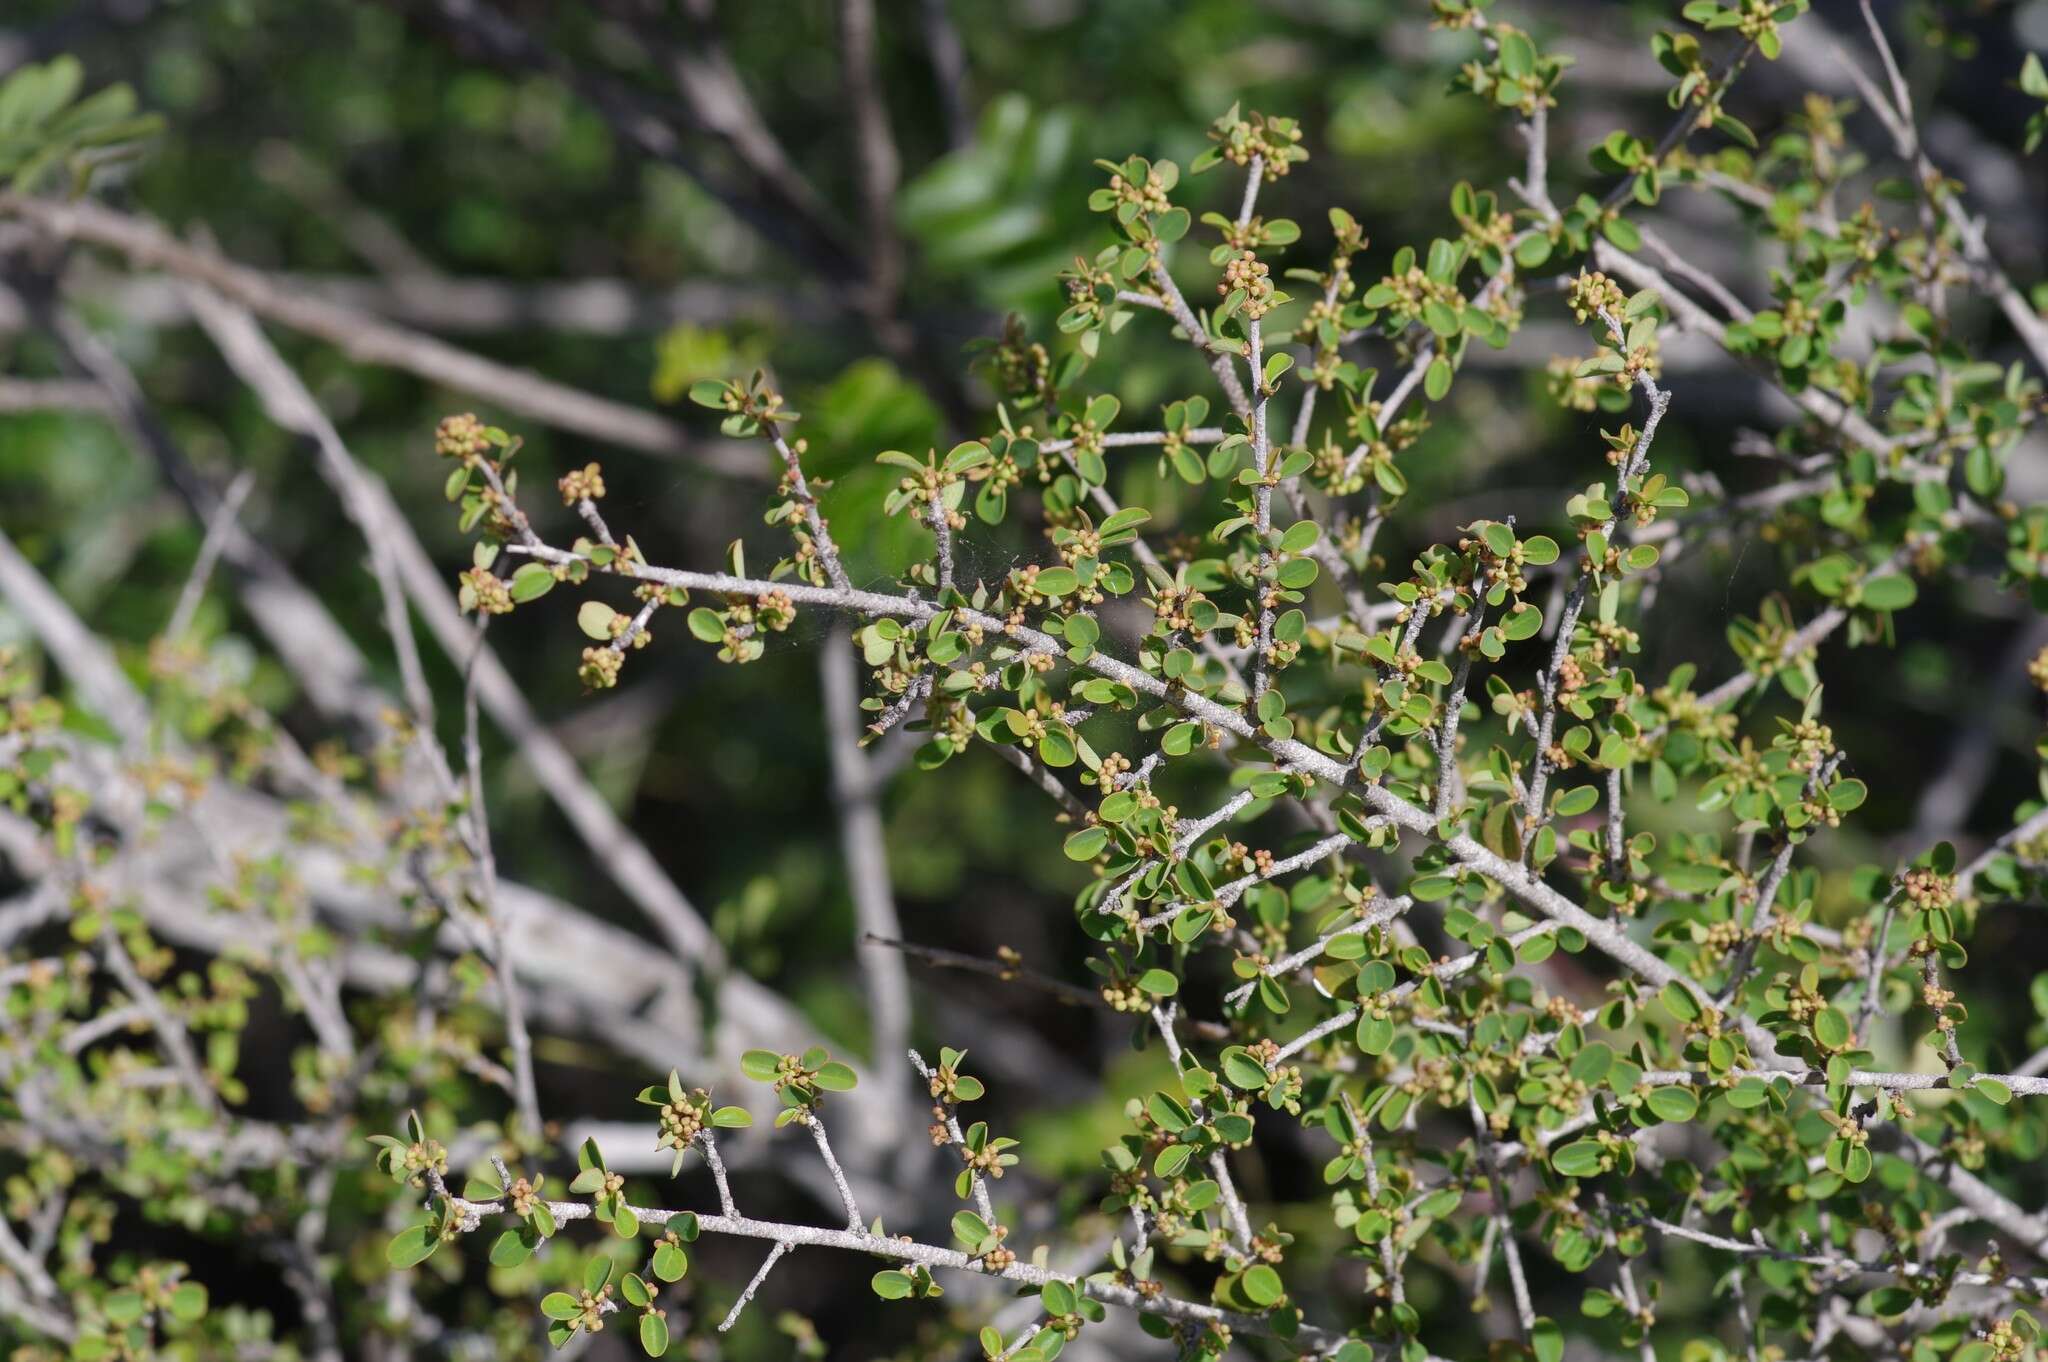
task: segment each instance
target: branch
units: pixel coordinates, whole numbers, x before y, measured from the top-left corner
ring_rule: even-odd
[[[622,823],[532,711],[521,688],[489,649],[474,650],[474,681],[481,704],[518,747],[541,784],[565,814],[603,868],[652,920],[681,958],[715,971],[724,958],[715,937],[640,841]],[[419,610],[447,656],[459,660],[471,657],[473,638],[438,570],[382,484],[360,469],[314,401],[253,324],[222,311],[215,335],[231,365],[262,395],[274,421],[316,442],[327,475],[346,491],[342,501],[375,553],[388,553],[401,590]]]
[[[1085,823],[1092,812],[1058,777],[1054,772],[1029,751],[1012,744],[988,741],[984,744],[1003,760],[1025,774],[1044,792],[1058,803],[1065,814],[1077,823]]]
[[[150,710],[123,673],[104,643],[91,633],[4,533],[0,530],[0,592],[50,653],[92,710],[114,728],[125,745],[139,754],[147,747],[152,721]]]
[[[661,456],[694,459],[698,448],[682,427],[666,417],[575,389],[528,371],[510,368],[374,317],[282,287],[260,273],[231,262],[209,250],[183,245],[154,222],[121,214],[89,201],[65,203],[0,194],[0,215],[21,218],[62,239],[101,246],[120,252],[136,267],[162,269],[205,286],[264,318],[335,345],[356,361],[400,369],[548,425],[611,444]]]
[[[849,1229],[859,1232],[863,1223],[857,1201],[845,1174],[831,1148],[822,1120],[814,1110],[805,1114],[802,1123],[807,1126],[827,1167],[847,1213]]]
[[[53,410],[108,414],[111,406],[108,397],[96,383],[64,379],[25,379],[0,377],[0,414],[14,414]]]
[[[1099,1280],[1077,1281],[1022,1260],[993,1273],[978,1259],[960,1251],[892,1236],[760,1220],[734,1214],[693,1213],[699,1232],[770,1241],[795,1247],[824,1247],[865,1254],[893,1262],[964,1272],[1037,1287],[1055,1279],[1068,1282],[1079,1293],[1106,1304],[1188,1323],[1225,1325],[1235,1332],[1263,1338],[1280,1337],[1270,1320],[1213,1306]],[[506,1213],[502,1202],[474,1202],[449,1195],[463,1233],[472,1230],[485,1218]],[[1289,1336],[1290,1342],[1322,1352],[1333,1350],[1347,1341],[1344,1336],[1303,1322]],[[585,1202],[545,1202],[558,1225],[592,1218],[593,1207]],[[631,1206],[641,1224],[663,1226],[686,1211]]]
[[[171,1015],[154,988],[144,980],[115,929],[102,933],[101,956],[134,1004],[142,1010],[184,1088],[199,1108],[217,1120],[224,1114],[219,1097],[198,1060],[184,1025]]]
[[[1891,86],[1889,100],[1846,55],[1838,52],[1843,64],[1866,101],[1891,133],[1898,155],[1912,164],[1921,194],[1934,202],[1962,242],[1964,258],[1976,267],[1977,275],[2042,371],[2048,373],[2048,323],[2009,278],[1988,247],[1982,221],[1971,217],[1949,181],[1926,154],[1915,119],[1910,92],[1887,37],[1868,0],[1859,0],[1859,7]]]
[[[230,485],[222,501],[208,521],[203,541],[170,618],[163,631],[164,636],[173,640],[182,639],[190,627],[193,616],[204,597],[206,588],[223,552],[241,507],[255,484],[254,474],[245,469]]]
[[[1497,883],[1513,897],[1555,923],[1576,929],[1598,950],[1654,988],[1682,988],[1703,1009],[1713,1005],[1698,983],[1630,936],[1621,923],[1596,917],[1521,865],[1509,862],[1463,832],[1446,836],[1433,816],[1382,785],[1367,785],[1356,791],[1369,810],[1442,846],[1458,864]],[[1298,740],[1276,739],[1254,729],[1242,713],[1098,651],[1080,665],[1265,749],[1278,763],[1341,788],[1354,784],[1352,768]],[[726,575],[636,565],[636,577],[703,592],[757,596],[779,588],[797,603],[849,610],[868,616],[928,621],[940,608],[932,601],[880,592],[824,588],[798,583],[778,584]],[[1065,650],[1042,631],[964,607],[955,607],[953,617],[1030,652],[1056,656]],[[1944,1168],[1944,1180],[1959,1197],[1999,1211],[2010,1224],[2032,1224],[2031,1217],[1960,1169]],[[1751,1017],[1736,1019],[1753,1052],[1791,1068],[1795,1062],[1778,1059],[1774,1036]],[[543,562],[572,563],[578,556],[537,542],[510,546]]]
[[[1236,1239],[1237,1252],[1248,1257],[1252,1254],[1254,1246],[1253,1234],[1245,1207],[1238,1193],[1223,1150],[1218,1149],[1209,1157],[1207,1164],[1219,1188],[1219,1194]],[[1176,1034],[1175,1025],[1178,1003],[1152,1006],[1150,1016],[1166,1048],[1175,1073],[1180,1075],[1186,1068],[1183,1052]],[[1206,1106],[1202,1101],[1190,1097],[1189,1109],[1197,1122],[1206,1120]]]
[[[864,274],[856,252],[847,244],[827,205],[796,169],[770,133],[715,44],[701,40],[690,49],[668,49],[673,76],[688,110],[666,107],[626,87],[592,77],[497,8],[480,0],[421,0],[440,24],[474,42],[495,62],[543,71],[568,84],[604,118],[623,142],[647,156],[678,168],[762,235],[842,289],[859,284]],[[729,178],[702,160],[677,126],[719,139],[747,173],[744,180]]]
[[[780,1258],[794,1246],[788,1240],[778,1240],[717,1328],[720,1333],[730,1331]]]
[[[912,1049],[907,1052],[913,1068],[932,1088],[937,1111],[942,1114],[949,1147],[965,1151],[966,1142],[957,1117],[956,1104],[945,1100],[942,1090],[935,1085],[935,1074],[917,1051]],[[998,1219],[987,1184],[988,1180],[979,1169],[969,1165],[968,1173],[972,1198],[983,1221],[990,1226],[997,1224]]]
[[[865,940],[939,967],[957,969],[994,978],[1007,983],[1017,983],[1049,995],[1070,1006],[1094,1008],[1123,1014],[1097,991],[1063,981],[1024,966],[1015,952],[1006,947],[998,947],[1002,958],[990,959],[944,948],[869,936]],[[1220,1041],[1231,1039],[1235,1032],[1221,1023],[1197,1020],[1189,1023],[1195,1034],[1202,1039]]]
[[[1533,852],[1537,834],[1550,821],[1544,798],[1551,767],[1550,753],[1558,708],[1560,674],[1570,656],[1577,624],[1594,576],[1591,566],[1576,578],[1556,628],[1555,642],[1549,663],[1538,679],[1542,705],[1534,736],[1536,745],[1532,775],[1528,777],[1523,801],[1525,861]],[[1650,404],[1650,413],[1619,469],[1612,513],[1599,529],[1604,536],[1610,536],[1630,506],[1630,484],[1647,470],[1651,447],[1670,402],[1670,394],[1659,387],[1646,365],[1637,372],[1636,384]],[[1618,352],[1627,354],[1627,342],[1620,319],[1603,310],[1600,315]]]
[[[464,811],[470,827],[469,840],[476,854],[481,881],[483,914],[490,941],[493,970],[497,978],[501,1010],[513,1059],[516,1107],[525,1133],[531,1138],[540,1135],[542,1126],[532,1059],[532,1042],[527,1026],[519,983],[510,961],[497,900],[497,867],[492,845],[484,793],[476,684],[476,663],[483,653],[488,616],[479,619],[475,644],[464,672],[464,744],[467,803]]]
[[[968,71],[964,45],[948,10],[948,0],[920,0],[920,14],[926,50],[932,65],[944,120],[947,149],[956,151],[971,143],[973,131],[967,108],[966,87]]]
[[[1392,921],[1413,905],[1413,899],[1404,895],[1381,903],[1356,921],[1330,930],[1308,945],[1264,966],[1255,977],[1225,995],[1225,1004],[1232,1007],[1242,1006],[1256,988],[1259,979],[1287,976],[1320,958],[1334,941],[1361,934]]]
[[[889,124],[876,62],[876,18],[873,0],[838,0],[841,47],[841,69],[855,137],[867,248],[869,307],[876,315],[885,316],[892,310],[903,272],[903,248],[894,220],[893,201],[901,179],[901,160]]]
[[[893,893],[876,784],[867,769],[871,761],[860,746],[857,722],[858,687],[851,641],[841,637],[821,649],[822,699],[842,855],[861,940],[857,953],[871,1013],[872,1054],[878,1059],[896,1054],[908,1046],[912,1011],[909,981],[900,955],[870,944],[878,938],[896,938],[903,934]]]

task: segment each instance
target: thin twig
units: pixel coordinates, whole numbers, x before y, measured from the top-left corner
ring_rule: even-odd
[[[244,469],[230,484],[213,516],[209,518],[202,544],[163,632],[165,637],[174,640],[182,639],[189,629],[242,505],[256,484],[253,472]]]
[[[809,1130],[846,1210],[850,1229],[860,1231],[862,1218],[852,1189],[841,1166],[833,1152],[821,1118],[814,1111],[806,1113],[803,1123]]]
[[[717,1329],[721,1333],[730,1331],[780,1258],[794,1246],[786,1240],[778,1240],[772,1248]]]

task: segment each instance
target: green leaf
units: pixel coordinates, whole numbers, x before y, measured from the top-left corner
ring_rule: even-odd
[[[1276,575],[1279,586],[1289,590],[1300,590],[1306,588],[1316,580],[1320,569],[1314,559],[1303,557],[1291,559],[1281,564]]]
[[[2024,59],[2020,79],[2020,87],[2023,93],[2038,99],[2048,100],[2048,69],[2044,69],[2043,62],[2038,54],[2029,51]]]
[[[553,1292],[544,1296],[539,1304],[544,1315],[554,1320],[569,1320],[577,1317],[581,1313],[576,1298],[564,1292]]]
[[[1447,359],[1440,355],[1432,360],[1425,372],[1423,384],[1426,397],[1432,401],[1441,400],[1449,391],[1453,378],[1452,366]]]
[[[944,466],[948,472],[958,473],[977,467],[990,461],[991,457],[988,447],[979,441],[957,443],[947,455]]]
[[[1064,843],[1064,852],[1069,859],[1080,862],[1090,861],[1101,852],[1108,842],[1110,833],[1100,826],[1085,828],[1070,835]]]
[[[1672,1015],[1685,1022],[1696,1021],[1701,1015],[1700,1007],[1693,993],[1682,983],[1673,981],[1660,992],[1660,1000]]]
[[[1831,1006],[1822,1008],[1813,1018],[1812,1027],[1815,1039],[1825,1048],[1832,1051],[1848,1047],[1853,1039],[1851,1023],[1842,1011]]]
[[[712,1112],[710,1120],[713,1127],[720,1128],[746,1128],[751,1126],[753,1119],[750,1112],[742,1107],[729,1105],[718,1108]]]
[[[846,1064],[835,1061],[824,1064],[817,1069],[814,1081],[819,1088],[829,1091],[849,1091],[855,1088],[858,1079],[854,1070]]]
[[[621,1279],[619,1287],[620,1295],[630,1305],[636,1308],[646,1308],[651,1302],[653,1297],[646,1282],[635,1273],[628,1272]]]
[[[657,1244],[652,1256],[651,1265],[654,1274],[664,1282],[675,1282],[687,1274],[688,1258],[684,1250],[674,1244],[664,1241]]]
[[[1531,1349],[1537,1362],[1561,1362],[1564,1355],[1564,1341],[1562,1331],[1555,1322],[1547,1318],[1539,1318],[1534,1321],[1530,1334]]]
[[[1409,890],[1412,897],[1421,902],[1434,902],[1447,897],[1456,890],[1457,882],[1453,876],[1440,874],[1419,876],[1410,883]]]
[[[510,594],[515,602],[526,603],[544,596],[553,588],[556,580],[551,570],[540,563],[525,563],[514,572],[510,584]]]
[[[1057,1279],[1047,1280],[1040,1294],[1047,1313],[1057,1316],[1072,1315],[1079,1311],[1079,1300],[1071,1286]]]
[[[644,1352],[651,1357],[660,1357],[668,1350],[669,1334],[665,1318],[660,1314],[650,1311],[641,1316],[639,1324],[639,1339]]]
[[[82,81],[83,69],[77,57],[62,53],[46,63],[25,65],[0,84],[0,132],[24,131],[41,127],[74,98]]]
[[[744,1052],[741,1058],[741,1068],[744,1075],[757,1081],[771,1081],[776,1077],[781,1063],[781,1056],[765,1049],[755,1049]]]
[[[401,1231],[388,1242],[386,1253],[387,1262],[396,1269],[408,1269],[423,1261],[437,1249],[440,1243],[439,1233],[432,1224],[421,1224]]]
[[[1754,1076],[1744,1078],[1726,1092],[1725,1097],[1731,1107],[1741,1110],[1748,1110],[1763,1105],[1769,1098],[1769,1088],[1762,1080]]]
[[[1663,1120],[1676,1122],[1689,1121],[1697,1114],[1699,1103],[1695,1094],[1686,1086],[1662,1086],[1650,1090],[1646,1097],[1646,1104],[1653,1113]]]
[[[1145,992],[1158,996],[1172,996],[1178,993],[1179,981],[1175,975],[1165,969],[1153,968],[1145,971],[1137,981],[1138,987]]]
[[[701,641],[709,643],[719,643],[723,641],[725,630],[724,621],[710,608],[700,607],[691,610],[685,620],[692,635]]]
[[[531,1254],[533,1246],[529,1241],[525,1229],[506,1230],[495,1239],[488,1257],[493,1265],[501,1267],[514,1267],[525,1261]]]
[[[203,1284],[192,1281],[183,1281],[173,1290],[169,1303],[170,1312],[180,1322],[193,1323],[205,1316],[208,1306],[208,1291]]]
[[[1575,1080],[1591,1085],[1597,1085],[1606,1077],[1614,1062],[1614,1051],[1603,1042],[1594,1041],[1585,1045],[1573,1056],[1569,1066],[1569,1073]]]
[[[1585,1177],[1595,1175],[1600,1171],[1603,1152],[1601,1145],[1593,1140],[1582,1138],[1553,1151],[1551,1158],[1552,1167],[1561,1175],[1571,1177]]]
[[[1265,1068],[1243,1046],[1232,1046],[1223,1051],[1220,1062],[1224,1078],[1234,1086],[1247,1090],[1263,1091],[1271,1081]]]
[[[1240,1282],[1246,1296],[1261,1308],[1270,1307],[1285,1295],[1284,1284],[1276,1271],[1270,1266],[1262,1263],[1254,1265],[1245,1272]]]
[[[1504,637],[1511,641],[1522,641],[1534,636],[1541,630],[1544,616],[1540,609],[1525,602],[1519,602],[1503,617],[1501,627]]]
[[[1538,56],[1535,46],[1527,35],[1516,30],[1504,28],[1501,32],[1499,50],[1501,70],[1512,80],[1519,82],[1535,74]]]
[[[1143,507],[1133,507],[1120,510],[1104,519],[1097,528],[1099,536],[1106,542],[1148,523],[1152,514]]]
[[[1866,579],[1862,584],[1858,603],[1866,608],[1883,612],[1897,611],[1911,605],[1917,599],[1917,588],[1912,578],[1902,574],[1893,574]]]
[[[611,624],[618,614],[613,608],[601,601],[587,600],[579,608],[577,614],[578,627],[586,636],[594,640],[608,642],[612,640]],[[707,610],[692,613],[708,613]]]
[[[600,1255],[593,1258],[586,1264],[583,1276],[583,1286],[585,1291],[593,1295],[599,1293],[610,1280],[613,1266],[610,1258]]]
[[[1553,799],[1552,810],[1556,816],[1569,818],[1581,815],[1591,810],[1599,800],[1598,786],[1586,785],[1567,791],[1562,791]]]
[[[1042,569],[1034,580],[1035,589],[1046,596],[1059,597],[1069,594],[1079,588],[1080,576],[1071,568],[1059,566]]]

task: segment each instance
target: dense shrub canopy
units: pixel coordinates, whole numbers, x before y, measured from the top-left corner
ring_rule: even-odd
[[[2014,1359],[2034,1355],[2048,1272],[2048,964],[2026,922],[2048,874],[2048,503],[2038,169],[2048,74],[1995,41],[2004,19],[1708,0],[1642,16],[1649,62],[1625,61],[1604,11],[1437,0],[1415,15],[1245,17],[1234,5],[1022,21],[844,3],[786,15],[441,2],[280,21],[224,4],[144,17],[176,60],[117,45],[152,99],[88,77],[100,16],[27,33],[0,91],[0,227],[15,327],[0,427],[0,949],[0,1323],[26,1358],[498,1355],[1106,1356]],[[229,129],[205,90],[270,45],[330,27],[433,93],[310,112],[274,70]],[[1316,86],[1356,46],[1423,111],[1384,117],[1372,88]],[[294,48],[292,70],[329,89],[351,69]],[[364,190],[443,174],[432,203]],[[2002,94],[1973,103],[1957,74],[1996,68]]]

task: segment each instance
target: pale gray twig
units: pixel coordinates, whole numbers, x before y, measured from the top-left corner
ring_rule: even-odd
[[[792,1244],[785,1240],[778,1240],[717,1328],[720,1333],[730,1331],[780,1258],[792,1248]]]
[[[225,547],[229,531],[244,502],[255,485],[254,473],[245,469],[231,482],[220,503],[208,521],[202,544],[163,632],[166,638],[180,640],[188,630],[214,570]]]
[[[908,978],[900,954],[872,945],[876,939],[902,936],[891,880],[877,788],[866,772],[870,760],[860,746],[856,721],[858,684],[850,638],[820,650],[823,702],[834,800],[847,883],[861,939],[856,952],[869,1001],[874,1057],[893,1056],[908,1045],[912,1008]],[[886,1105],[893,1127],[896,1103]]]

